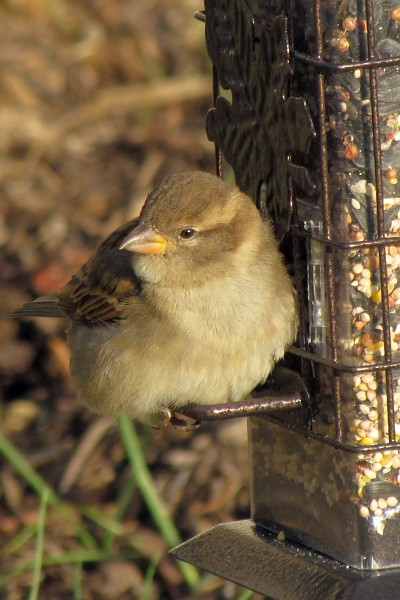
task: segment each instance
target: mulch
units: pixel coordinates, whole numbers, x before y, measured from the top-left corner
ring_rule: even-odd
[[[64,334],[65,323],[48,319],[19,322],[4,317],[30,298],[57,291],[89,256],[98,241],[123,222],[135,216],[154,182],[166,175],[188,169],[214,170],[214,150],[204,134],[205,114],[212,104],[211,69],[204,44],[204,26],[193,18],[194,11],[202,7],[192,0],[132,0],[81,2],[77,0],[10,0],[0,5],[0,158],[0,289],[0,392],[1,432],[12,441],[95,537],[104,535],[104,529],[87,516],[91,510],[114,518],[117,500],[131,473],[115,423],[94,416],[79,404],[70,383],[68,370],[69,356]],[[156,486],[164,498],[184,540],[220,522],[249,517],[246,425],[240,421],[205,426],[190,435],[171,428],[160,430],[138,427]],[[188,591],[174,560],[168,556],[164,540],[155,527],[137,490],[128,505],[115,544],[117,560],[86,563],[80,576],[83,599],[142,599],[149,566],[160,555],[150,599],[237,598],[239,587],[210,576],[195,596]],[[7,460],[0,461],[0,574],[34,559],[39,498]],[[45,555],[56,556],[79,549],[79,542],[71,522],[49,510],[45,533]],[[49,599],[73,598],[74,564],[56,564],[44,567],[39,597]],[[32,582],[32,570],[15,574],[3,587],[3,598],[14,600],[27,598]],[[123,560],[126,548],[137,550],[137,560]]]

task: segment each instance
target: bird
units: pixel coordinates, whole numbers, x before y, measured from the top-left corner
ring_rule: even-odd
[[[148,195],[139,216],[115,230],[97,248],[92,256],[58,293],[33,300],[14,312],[13,317],[66,317],[68,321],[67,340],[71,353],[71,374],[80,400],[95,413],[115,417],[125,413],[135,420],[147,422],[152,415],[194,404],[208,405],[242,401],[256,386],[263,383],[296,336],[298,324],[295,292],[276,241],[271,222],[263,220],[253,201],[237,187],[214,175],[199,171],[190,171],[169,176],[158,183]]]

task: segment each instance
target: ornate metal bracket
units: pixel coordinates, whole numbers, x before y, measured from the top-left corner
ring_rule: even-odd
[[[292,214],[292,207],[288,182],[289,176],[297,187],[308,195],[315,193],[315,186],[305,166],[297,163],[309,150],[316,133],[304,99],[289,96],[289,82],[291,72],[286,18],[281,16],[274,19],[270,27],[264,19],[255,16],[243,0],[206,0],[206,40],[209,53],[218,74],[220,85],[231,92],[232,103],[221,95],[216,98],[215,107],[209,111],[207,118],[207,133],[210,140],[215,142],[234,171],[237,184],[256,201],[262,213],[273,219],[277,235],[280,240],[288,230]]]

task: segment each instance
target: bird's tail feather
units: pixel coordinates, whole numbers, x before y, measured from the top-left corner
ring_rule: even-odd
[[[57,297],[50,295],[41,297],[31,302],[27,303],[20,308],[12,312],[10,316],[11,318],[38,317],[52,317],[57,318],[64,317],[63,313],[61,312],[56,303]]]

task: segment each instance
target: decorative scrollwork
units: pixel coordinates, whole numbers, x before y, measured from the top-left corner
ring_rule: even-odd
[[[233,168],[238,186],[256,200],[261,210],[265,209],[274,221],[278,237],[282,237],[288,229],[291,217],[291,207],[288,180],[289,175],[300,190],[310,195],[314,193],[315,186],[306,168],[294,162],[294,157],[305,155],[309,150],[315,131],[304,98],[289,97],[288,89],[291,70],[289,62],[289,50],[286,18],[282,16],[274,18],[270,27],[252,13],[244,0],[205,0],[206,16],[206,38],[208,51],[218,74],[220,85],[232,93],[232,103],[222,96],[217,98],[214,108],[209,111],[207,118],[207,135],[222,151],[226,160]]]

